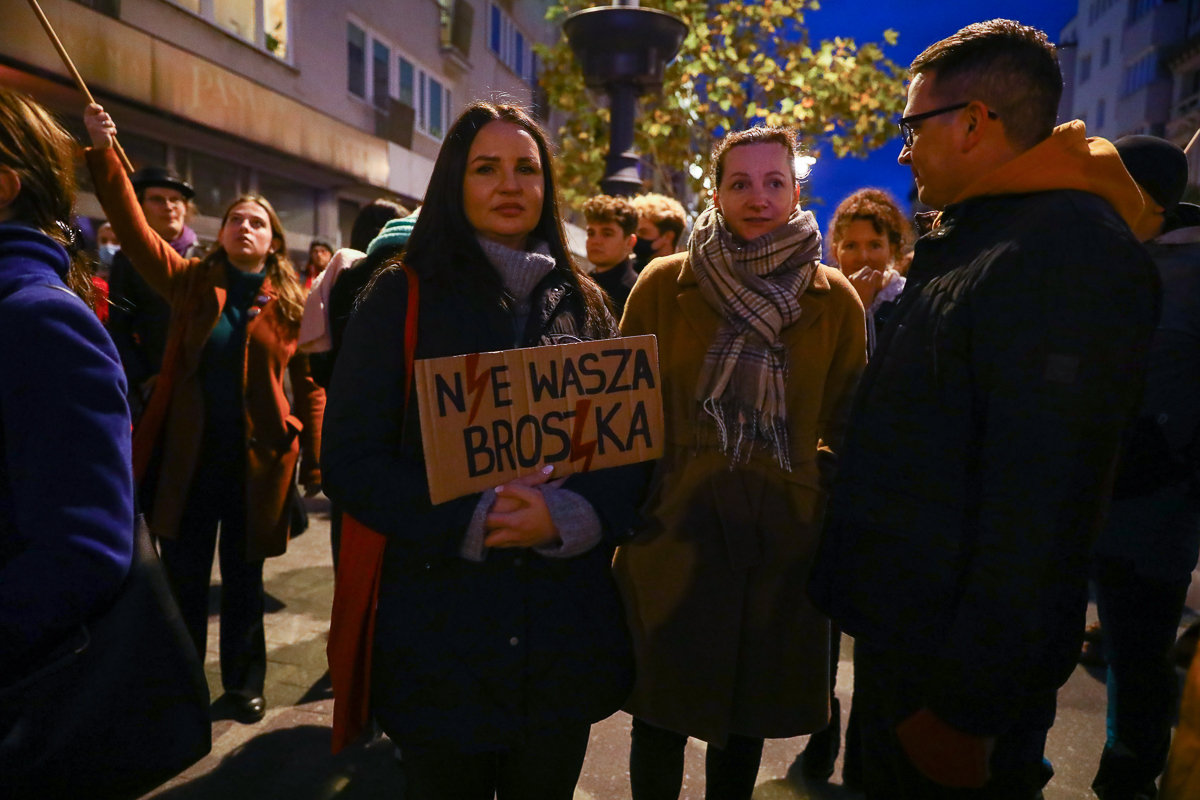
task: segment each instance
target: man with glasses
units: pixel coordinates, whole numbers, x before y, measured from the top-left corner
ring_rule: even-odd
[[[161,367],[170,318],[170,305],[144,281],[124,254],[119,251],[113,257],[110,279],[110,308],[108,328],[120,355],[128,382],[131,411],[135,420],[139,417]],[[145,167],[130,177],[149,226],[184,258],[192,257],[199,248],[196,234],[186,223],[194,190],[188,183],[162,167]]]
[[[1080,121],[1054,128],[1062,81],[1055,50],[1042,32],[1006,19],[968,26],[926,50],[913,62],[899,163],[911,167],[921,201],[942,212],[934,228],[918,241],[907,284],[862,379],[848,426],[810,589],[814,600],[856,643],[856,707],[860,712],[867,798],[1037,798],[1053,771],[1042,755],[1055,714],[1056,692],[1074,670],[1084,625],[1089,547],[1105,510],[1121,433],[1135,412],[1157,309],[1155,268],[1131,231],[1145,211],[1142,196],[1109,142],[1088,142]]]

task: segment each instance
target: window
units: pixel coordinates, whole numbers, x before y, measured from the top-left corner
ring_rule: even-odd
[[[284,178],[259,172],[258,179],[258,190],[273,206],[283,226],[286,231],[310,235],[316,233],[316,193],[312,187]]]
[[[257,38],[255,4],[254,0],[213,0],[213,7],[216,24],[246,41],[254,42]]]
[[[489,45],[494,54],[498,56],[502,54],[501,38],[502,24],[501,9],[493,3],[490,7],[490,12],[489,16],[490,24]]]
[[[415,77],[414,66],[411,62],[401,56],[399,59],[399,98],[400,102],[414,108],[414,89]]]
[[[1115,5],[1116,0],[1093,0],[1089,8],[1089,25],[1095,22],[1111,8]]]
[[[266,49],[278,57],[284,59],[288,58],[288,13],[287,0],[265,0],[264,7],[264,19],[265,45]]]
[[[248,184],[243,175],[244,169],[239,166],[210,155],[192,151],[189,160],[193,186],[196,192],[194,200],[198,210],[202,215],[221,218],[229,205]]]
[[[1100,99],[1097,104],[1096,119],[1096,128],[1101,129],[1104,127],[1106,118],[1106,103],[1105,99]]]
[[[1148,14],[1155,8],[1162,4],[1163,0],[1130,0],[1129,9],[1128,23],[1132,24]]]
[[[1132,94],[1154,81],[1158,76],[1158,69],[1157,52],[1151,51],[1125,69],[1123,83],[1123,95]]]
[[[429,72],[413,59],[370,30],[353,22],[348,22],[348,43],[349,91],[360,99],[369,100],[376,108],[387,111],[391,97],[414,109],[414,129],[439,140],[444,137],[452,112],[449,86],[446,80]],[[391,68],[395,63],[397,81],[393,82]]]
[[[390,92],[389,85],[391,56],[389,47],[377,40],[373,40],[373,48],[372,81],[373,90],[372,95],[375,106],[379,108],[386,108]]]
[[[419,77],[419,104],[417,108],[417,124],[419,129],[428,132],[428,126],[426,117],[427,101],[427,78],[426,74],[422,71]]]
[[[1079,69],[1079,83],[1086,83],[1090,78],[1091,70],[1091,56],[1087,55],[1080,60]]]
[[[1111,37],[1105,37],[1102,42],[1100,61],[1100,68],[1106,67],[1109,64],[1111,52]]]
[[[364,99],[366,98],[366,64],[365,60],[366,46],[366,36],[364,31],[352,23],[347,23],[348,51],[348,92]]]
[[[538,57],[536,54],[531,52],[529,60],[529,73],[527,79],[526,79],[529,84],[536,87],[538,83],[538,76],[540,65]]]
[[[445,118],[443,104],[443,92],[442,85],[436,80],[429,78],[429,107],[428,112],[429,132],[434,138],[441,139],[443,135],[443,122]]]
[[[492,52],[521,79],[531,84],[536,82],[536,67],[534,63],[534,55],[528,45],[528,39],[516,26],[512,18],[495,3],[489,3],[489,46]]]
[[[289,17],[288,0],[171,0],[178,6],[254,46],[282,59],[289,59],[288,39]]]

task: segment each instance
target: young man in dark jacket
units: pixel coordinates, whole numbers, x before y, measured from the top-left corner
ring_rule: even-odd
[[[587,257],[595,267],[592,277],[601,287],[612,302],[614,316],[620,321],[628,297],[637,279],[633,249],[637,240],[638,214],[625,198],[601,195],[590,199],[583,205],[587,226]]]
[[[869,798],[1035,798],[1053,773],[1042,753],[1055,713],[1056,691],[1071,674],[1079,651],[1086,609],[1088,552],[1107,499],[1120,438],[1136,407],[1158,303],[1155,269],[1129,227],[1140,223],[1146,205],[1110,143],[1088,140],[1079,121],[1054,129],[1062,82],[1055,52],[1043,33],[1007,20],[974,24],[929,48],[913,62],[900,162],[912,168],[921,201],[943,211],[935,228],[918,241],[906,288],[864,375],[853,409],[810,589],[814,600],[856,643],[856,707],[861,710],[866,791]]]

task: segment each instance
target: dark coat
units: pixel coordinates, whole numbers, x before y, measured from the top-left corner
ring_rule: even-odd
[[[177,536],[199,460],[203,440],[205,403],[200,374],[201,355],[226,300],[226,272],[223,263],[183,258],[147,226],[124,170],[111,148],[87,151],[87,160],[99,198],[127,256],[154,290],[169,300],[173,311],[172,325],[184,328],[181,361],[160,439],[162,456],[149,526],[155,535],[174,540]],[[288,493],[293,484],[302,444],[305,456],[299,481],[306,484],[321,482],[317,459],[324,394],[309,376],[305,358],[296,356],[298,325],[287,320],[280,311],[275,290],[267,279],[246,329],[245,373],[243,378],[246,450],[247,559],[254,561],[286,552],[291,518]],[[284,389],[284,371],[290,372],[296,409],[289,404]],[[181,313],[190,307],[190,317]]]
[[[635,259],[631,256],[623,262],[603,272],[593,272],[592,277],[610,298],[617,320],[621,319],[629,296],[638,278],[638,273],[634,269]]]
[[[829,629],[827,619],[812,606],[805,593],[807,574],[815,554],[830,462],[838,451],[855,386],[866,360],[863,306],[845,276],[822,265],[800,299],[800,320],[780,333],[780,343],[790,354],[785,398],[792,470],[784,471],[766,448],[753,453],[749,463],[735,470],[716,445],[716,429],[704,419],[695,394],[706,353],[723,321],[703,297],[688,255],[683,253],[652,261],[641,274],[621,322],[624,335],[657,335],[663,392],[666,448],[653,473],[645,524],[634,540],[619,549],[614,567],[626,606],[637,659],[637,685],[624,710],[653,724],[724,746],[730,733],[754,737],[781,738],[811,733],[827,725],[829,708]]]
[[[1059,190],[975,198],[947,208],[938,228],[919,239],[905,290],[867,367],[853,408],[810,590],[814,600],[842,630],[868,644],[917,658],[927,706],[958,729],[982,736],[1005,732],[1028,696],[1055,690],[1069,678],[1079,655],[1087,597],[1087,556],[1106,504],[1121,435],[1138,404],[1147,349],[1155,323],[1158,290],[1154,265],[1114,208],[1094,193]]]
[[[587,499],[602,520],[605,542],[584,555],[567,559],[546,558],[529,549],[495,549],[480,563],[466,561],[457,554],[480,493],[434,506],[430,503],[415,390],[404,419],[404,334],[408,288],[403,271],[385,272],[350,322],[330,387],[322,461],[326,492],[360,522],[387,535],[375,637],[372,692],[373,713],[389,736],[402,745],[447,746],[472,752],[512,746],[531,733],[554,731],[571,722],[596,722],[616,711],[629,692],[633,677],[630,645],[610,567],[614,545],[633,526],[643,472],[637,465],[569,476],[565,486]],[[498,303],[421,279],[417,359],[511,349],[513,339],[512,316]],[[524,338],[525,346],[616,335],[614,323],[584,326],[581,298],[557,269],[536,287]]]
[[[133,549],[133,496],[129,411],[125,397],[125,381],[115,347],[91,310],[63,283],[70,262],[64,249],[42,233],[22,224],[0,224],[0,365],[0,686],[7,685],[29,660],[53,646],[97,611],[117,592],[129,567]]]

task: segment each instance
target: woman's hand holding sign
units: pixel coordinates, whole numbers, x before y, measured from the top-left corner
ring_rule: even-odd
[[[548,482],[553,466],[546,466],[539,472],[515,479],[495,489],[497,496],[495,504],[486,519],[486,527],[489,532],[483,543],[488,547],[502,548],[511,547],[529,548],[552,543],[559,539],[559,533],[552,519],[539,486]]]

